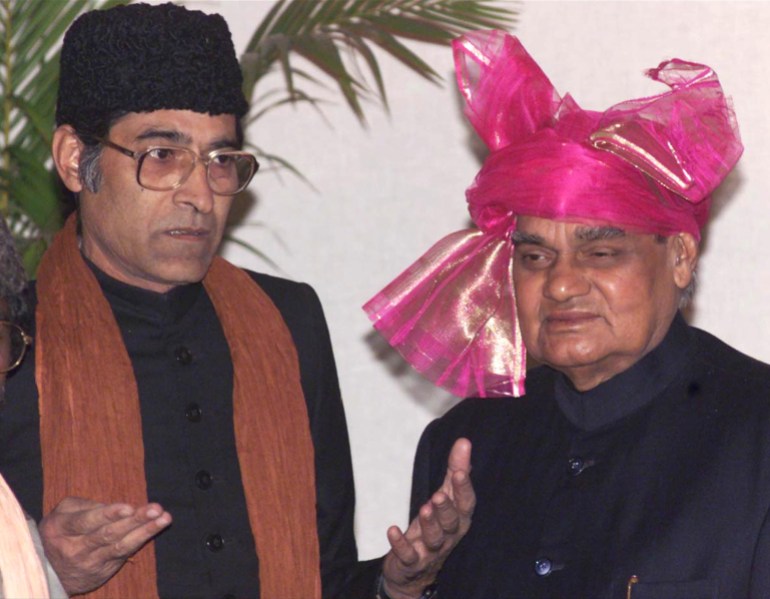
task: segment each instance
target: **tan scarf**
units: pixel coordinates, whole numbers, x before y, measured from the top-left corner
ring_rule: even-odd
[[[118,325],[94,275],[82,259],[78,248],[76,217],[72,215],[45,255],[39,269],[36,346],[36,379],[40,398],[41,436],[44,483],[44,509],[47,514],[64,496],[75,495],[106,503],[125,502],[140,506],[148,501],[145,478],[141,418],[136,380]],[[301,387],[295,346],[281,315],[267,296],[247,274],[217,256],[203,282],[220,321],[230,349],[234,369],[233,396],[235,439],[250,521],[258,553],[261,596],[266,599],[320,599],[320,572],[316,520],[314,459],[306,408]],[[155,552],[151,541],[106,584],[89,596],[108,598],[157,598]]]

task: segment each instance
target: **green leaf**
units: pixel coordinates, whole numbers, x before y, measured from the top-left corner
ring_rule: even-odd
[[[108,7],[127,2],[119,0],[0,0],[0,56],[0,164],[0,213],[13,222],[25,260],[32,268],[51,235],[62,225],[60,188],[57,178],[46,166],[50,161],[50,147],[58,83],[59,51],[62,37],[73,21],[82,11],[97,7]]]
[[[47,239],[43,238],[30,238],[17,238],[16,244],[22,258],[22,262],[27,273],[30,278],[35,278],[38,266],[43,255],[49,244]]]
[[[445,44],[464,31],[480,28],[507,28],[515,21],[514,2],[512,8],[500,7],[487,0],[326,0],[319,2],[293,0],[276,3],[250,40],[243,58],[244,89],[248,98],[253,98],[255,89],[276,65],[282,70],[288,97],[296,97],[292,54],[299,54],[308,59],[337,86],[344,100],[363,125],[365,121],[361,100],[369,96],[378,97],[387,110],[386,83],[383,79],[377,59],[369,44],[374,44],[405,65],[416,74],[436,83],[442,78],[416,53],[401,42],[407,39],[436,44]],[[361,58],[372,79],[371,83],[358,74],[353,74],[346,64]]]
[[[52,120],[50,114],[42,114],[38,111],[23,98],[16,96],[11,96],[10,101],[13,106],[19,108],[32,126],[36,133],[46,145],[46,147],[50,147],[51,139],[52,135],[51,130],[51,124]]]
[[[435,44],[441,44],[448,43],[455,36],[440,23],[435,23],[425,20],[420,20],[399,15],[392,15],[387,14],[374,15],[366,18],[366,21],[374,25],[379,29],[387,32],[391,35],[409,38]]]
[[[303,56],[334,78],[349,106],[359,118],[363,118],[363,112],[358,101],[359,93],[357,89],[361,84],[349,74],[341,58],[339,49],[331,40],[323,37],[313,38],[304,37],[296,40],[295,51]]]
[[[12,167],[11,172],[16,171],[10,182],[9,189],[11,202],[23,210],[26,215],[42,230],[55,230],[60,226],[59,201],[56,185],[56,179],[34,155],[19,147],[8,148],[12,161]]]
[[[361,124],[365,124],[364,100],[375,97],[387,111],[387,87],[375,49],[381,50],[419,76],[438,83],[442,78],[419,56],[419,49],[404,44],[405,39],[441,45],[464,31],[481,28],[508,28],[516,21],[515,2],[509,8],[487,0],[278,0],[255,30],[241,59],[245,95],[251,105],[250,122],[273,115],[280,106],[299,103],[309,105],[323,117],[324,102],[312,89],[335,89]],[[55,176],[44,166],[50,162],[49,150],[58,83],[58,49],[62,37],[76,15],[90,8],[115,6],[127,0],[0,0],[0,213],[15,220],[18,230],[23,231],[24,256],[33,264],[51,232],[61,225],[59,191]],[[274,172],[286,171],[308,182],[291,163],[257,148],[260,159]],[[310,68],[299,68],[293,63],[299,55],[310,62]],[[280,84],[264,89],[273,74],[280,74]]]

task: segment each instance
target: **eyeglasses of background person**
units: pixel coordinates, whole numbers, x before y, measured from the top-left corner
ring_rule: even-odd
[[[32,337],[27,334],[20,326],[3,318],[7,318],[6,314],[0,312],[0,346],[0,375],[5,375],[19,365],[23,359],[27,349],[32,344]]]

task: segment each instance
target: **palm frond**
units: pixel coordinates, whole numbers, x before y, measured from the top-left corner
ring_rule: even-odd
[[[272,90],[254,101],[254,105],[259,107],[257,110],[253,109],[249,118],[246,122],[247,125],[258,120],[274,109],[291,104],[306,103],[315,109],[323,119],[323,113],[320,106],[327,102],[320,98],[305,95],[303,91],[297,91],[294,95],[281,97],[276,100],[268,100],[268,97],[280,94],[280,90]]]
[[[55,2],[48,0],[0,0],[0,215],[8,219],[26,264],[34,270],[40,255],[62,223],[59,187],[50,165],[50,143],[53,128],[59,68],[59,48],[63,34],[79,13],[95,8],[104,8],[120,3],[120,0],[66,0]]]
[[[301,103],[309,105],[322,115],[323,100],[308,88],[337,88],[346,103],[363,125],[365,100],[376,99],[387,110],[386,85],[378,61],[378,51],[387,53],[419,76],[436,83],[442,78],[408,45],[411,40],[442,45],[468,29],[509,28],[515,23],[515,3],[509,8],[493,4],[492,0],[278,0],[258,25],[241,59],[245,94],[251,105],[250,122],[263,117],[281,105]],[[61,199],[56,178],[51,171],[49,156],[58,81],[59,47],[63,34],[79,13],[96,8],[107,8],[131,0],[0,0],[0,215],[8,219],[31,273],[53,234],[61,227]],[[255,147],[268,171],[287,171],[310,184],[290,162]],[[282,75],[283,87],[279,90],[264,90],[263,78],[274,71]]]
[[[321,2],[309,2],[305,0],[279,0],[254,33],[242,58],[242,68],[244,72],[244,92],[250,101],[263,77],[276,68],[281,68],[289,98],[297,94],[292,55],[300,56],[313,64],[338,87],[347,104],[361,122],[366,122],[361,100],[371,96],[378,98],[387,110],[385,87],[373,47],[378,47],[401,62],[418,75],[434,82],[440,81],[440,76],[403,42],[409,40],[445,45],[459,34],[470,29],[499,28],[508,29],[516,22],[515,10],[494,5],[488,0],[327,0]],[[360,72],[352,66],[356,57],[361,58],[368,71]],[[373,86],[367,81],[373,79]]]

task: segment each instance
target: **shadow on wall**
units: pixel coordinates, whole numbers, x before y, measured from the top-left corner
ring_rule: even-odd
[[[744,182],[739,163],[738,167],[733,170],[713,194],[709,218],[706,224],[701,231],[701,239],[699,253],[699,261],[708,253],[709,232],[725,210],[729,210],[732,203],[732,198],[736,197],[743,186]],[[688,322],[693,322],[697,312],[698,292],[697,277],[694,297],[687,306],[681,311]],[[696,268],[696,278],[698,273]]]
[[[447,391],[432,384],[409,365],[399,353],[391,347],[383,337],[374,329],[365,335],[364,340],[372,352],[377,362],[382,364],[416,404],[420,406],[433,417],[438,417],[442,415],[461,400]]]

